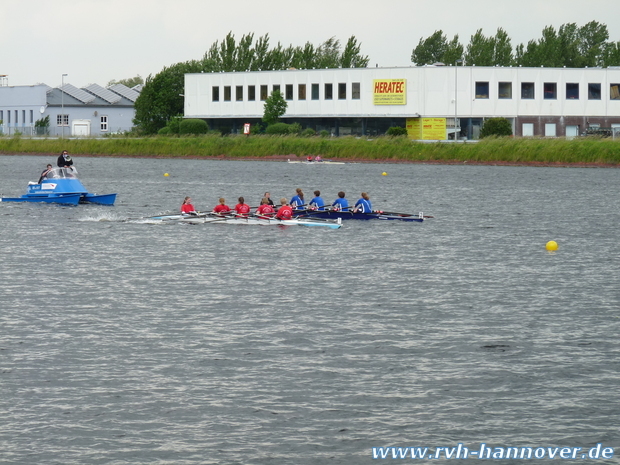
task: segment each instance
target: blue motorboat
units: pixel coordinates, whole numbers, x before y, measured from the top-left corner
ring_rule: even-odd
[[[0,201],[7,202],[35,202],[54,203],[70,205],[78,205],[78,203],[89,203],[105,205],[113,205],[117,194],[108,194],[100,195],[93,193],[89,193],[77,177],[77,170],[74,166],[65,168],[52,168],[39,183],[35,182],[29,182],[26,194],[16,198],[2,197]]]

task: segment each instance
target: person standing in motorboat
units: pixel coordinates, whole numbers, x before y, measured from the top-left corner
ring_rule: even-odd
[[[181,206],[181,213],[194,216],[198,215],[194,207],[191,202],[193,202],[192,201],[191,197],[187,196],[184,200],[182,205]]]
[[[63,151],[57,160],[57,166],[63,168],[71,168],[73,164],[73,161],[66,150],[63,150]]]
[[[281,201],[281,206],[278,210],[276,216],[277,219],[284,220],[289,220],[291,219],[293,214],[293,210],[291,206],[287,204],[287,202],[286,198],[281,198],[280,203]]]
[[[343,211],[348,209],[349,208],[348,201],[345,197],[345,192],[341,191],[339,192],[338,193],[338,197],[332,204],[333,209],[337,211]]]
[[[235,206],[235,212],[236,210],[238,216],[243,216],[247,217],[249,215],[250,211],[250,206],[246,204],[245,205],[244,197],[239,197],[238,200],[239,203]]]
[[[291,198],[290,205],[294,210],[300,210],[304,208],[301,208],[305,205],[304,200],[304,196],[303,192],[301,188],[297,188],[296,191],[296,195]]]
[[[221,215],[225,214],[231,211],[230,207],[226,205],[226,203],[225,198],[219,198],[219,203],[218,205],[214,207],[213,212],[218,214]]]
[[[47,178],[48,174],[53,170],[53,168],[51,164],[48,164],[45,170],[42,172],[38,181],[38,184],[41,184],[43,180]]]
[[[368,195],[365,191],[361,193],[361,198],[357,201],[354,208],[354,212],[369,213],[373,212],[372,211],[372,206]]]
[[[324,205],[325,205],[324,201],[320,196],[320,191],[315,189],[314,193],[315,197],[309,202],[309,206],[310,206],[315,209],[320,211],[324,210]]]

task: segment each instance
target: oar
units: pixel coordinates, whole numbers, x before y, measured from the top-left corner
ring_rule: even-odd
[[[419,215],[414,214],[400,213],[396,212],[380,211],[376,211],[376,213],[380,213],[381,214],[398,216],[409,217],[419,217]],[[434,216],[431,216],[423,215],[423,218],[434,218]]]

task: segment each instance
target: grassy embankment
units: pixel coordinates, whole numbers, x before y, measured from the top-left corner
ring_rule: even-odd
[[[57,154],[66,148],[71,154],[80,155],[130,157],[136,156],[157,157],[184,157],[267,158],[276,156],[285,157],[316,155],[329,159],[403,162],[544,164],[563,164],[620,165],[620,140],[591,138],[563,139],[520,139],[510,138],[488,139],[475,143],[416,143],[402,137],[381,137],[373,139],[341,138],[257,136],[232,136],[226,137],[207,136],[180,138],[176,137],[56,139],[0,138],[0,154]]]

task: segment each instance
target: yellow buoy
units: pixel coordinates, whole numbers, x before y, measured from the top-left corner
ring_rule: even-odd
[[[387,172],[383,172],[382,174],[383,176],[387,176]]]
[[[169,173],[164,173],[164,176],[167,177],[169,176]]]
[[[555,251],[558,249],[558,245],[557,242],[553,241],[549,241],[546,245],[546,250],[549,251]]]

